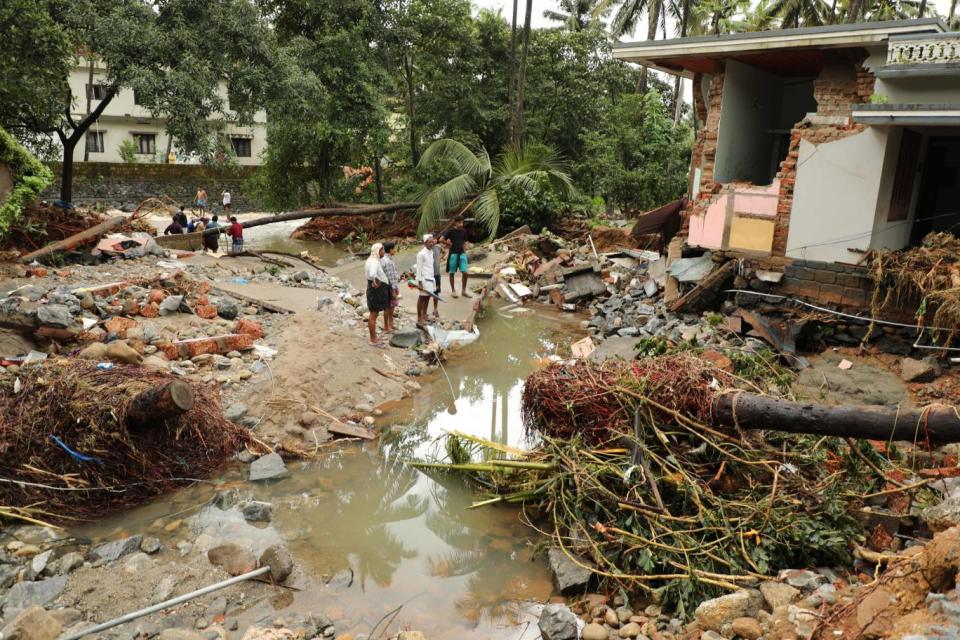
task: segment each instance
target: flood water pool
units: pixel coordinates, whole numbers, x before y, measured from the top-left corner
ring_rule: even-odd
[[[430,454],[436,438],[446,430],[458,430],[520,447],[527,445],[519,417],[523,378],[550,354],[568,355],[570,343],[579,338],[576,318],[546,312],[509,318],[491,309],[480,323],[481,339],[463,351],[450,353],[442,374],[423,380],[423,390],[411,399],[389,406],[380,421],[382,436],[371,443],[341,445],[314,459],[289,464],[292,477],[270,485],[248,485],[244,465],[230,465],[214,483],[197,485],[140,508],[79,529],[74,533],[97,540],[111,539],[124,533],[152,533],[171,548],[184,539],[198,545],[232,541],[248,545],[257,552],[282,538],[298,564],[297,585],[303,590],[285,593],[282,612],[324,612],[334,620],[339,634],[366,635],[383,616],[400,608],[384,638],[403,628],[421,630],[431,639],[494,638],[512,640],[537,637],[535,619],[526,603],[548,600],[552,594],[551,578],[542,557],[535,554],[537,541],[514,507],[467,508],[475,496],[457,477],[429,476],[405,463]],[[265,528],[246,523],[237,511],[224,512],[204,504],[215,491],[230,487],[239,488],[274,504],[273,522]],[[245,615],[250,623],[273,612],[271,604],[262,603]]]

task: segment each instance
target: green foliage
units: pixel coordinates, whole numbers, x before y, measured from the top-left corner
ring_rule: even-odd
[[[128,138],[122,141],[117,147],[119,153],[124,163],[133,164],[138,162],[138,148],[136,142]]]
[[[451,178],[427,191],[421,199],[419,233],[424,233],[447,215],[463,215],[470,212],[488,229],[491,238],[496,235],[501,221],[501,197],[508,188],[535,195],[552,191],[568,198],[574,197],[575,191],[565,165],[548,146],[536,144],[529,144],[516,148],[510,147],[493,162],[484,148],[474,152],[457,140],[443,139],[435,142],[426,150],[419,166],[426,168],[440,167],[449,168]]]
[[[577,171],[582,184],[619,206],[636,210],[647,210],[682,196],[685,191],[690,155],[691,131],[684,125],[675,127],[667,104],[655,90],[642,95],[636,94],[625,95],[611,110],[597,130],[586,133],[584,158]]]
[[[0,165],[6,165],[12,175],[14,185],[12,191],[0,205],[0,235],[4,234],[12,223],[19,218],[24,208],[36,199],[39,195],[53,180],[52,174],[48,168],[34,158],[8,133],[0,127]]]
[[[780,364],[778,355],[769,348],[765,347],[755,352],[737,351],[730,351],[728,354],[734,364],[734,373],[741,378],[754,384],[762,389],[775,388],[782,393],[788,393],[791,386],[795,380],[795,376],[791,371]]]

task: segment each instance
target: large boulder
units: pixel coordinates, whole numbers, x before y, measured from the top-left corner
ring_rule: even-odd
[[[901,361],[901,378],[907,382],[927,382],[931,381],[937,377],[937,370],[936,366],[926,361],[910,358],[903,358]]]
[[[32,606],[19,613],[15,619],[0,632],[0,636],[5,640],[57,640],[62,630],[61,623],[39,606]]]
[[[767,605],[771,611],[775,610],[779,607],[789,605],[801,595],[800,590],[788,584],[778,582],[768,581],[760,584],[759,589]]]
[[[928,508],[921,512],[920,518],[934,532],[940,532],[960,524],[960,496],[955,496],[945,499],[940,503]]]
[[[269,566],[271,570],[270,574],[273,580],[277,583],[282,583],[292,573],[294,566],[293,560],[289,552],[285,546],[279,544],[275,544],[267,548],[261,555],[259,561],[260,566]]]
[[[251,551],[239,545],[232,543],[228,543],[210,549],[207,554],[209,562],[214,565],[222,567],[227,573],[233,576],[237,576],[252,571],[257,568],[257,560]]]
[[[35,606],[41,606],[51,602],[61,595],[67,583],[67,576],[57,576],[40,581],[32,582],[17,582],[8,592],[4,602],[4,612],[6,616],[15,611],[20,611]]]
[[[98,545],[91,552],[91,556],[94,561],[112,562],[123,556],[138,551],[143,539],[143,535],[135,535],[129,537]]]
[[[282,479],[290,476],[281,456],[276,453],[270,453],[255,460],[250,466],[250,470],[249,481],[262,481]]]
[[[577,640],[578,636],[577,616],[566,606],[562,604],[546,604],[543,609],[538,621],[538,626],[543,640]]]
[[[759,611],[764,603],[764,599],[760,591],[752,590],[741,590],[703,602],[695,609],[695,617],[701,629],[711,630],[719,633],[722,627],[737,618],[746,617],[754,617]]]
[[[592,575],[591,570],[576,563],[560,548],[554,547],[548,550],[548,560],[553,576],[554,583],[558,592],[564,595],[586,591]]]

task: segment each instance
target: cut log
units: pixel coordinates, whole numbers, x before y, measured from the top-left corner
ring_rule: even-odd
[[[750,430],[769,430],[829,436],[901,441],[925,441],[929,438],[932,443],[960,442],[960,413],[952,406],[934,405],[923,408],[907,408],[895,406],[878,406],[856,405],[836,406],[794,402],[747,392],[728,392],[714,398],[712,410],[713,422],[718,426],[737,427]]]
[[[142,391],[133,397],[127,406],[126,419],[127,426],[138,426],[160,421],[178,416],[190,410],[194,405],[195,400],[192,386],[187,382],[180,380],[175,380],[159,386]]]
[[[44,257],[58,251],[69,250],[105,234],[112,229],[124,223],[128,219],[124,216],[117,216],[81,232],[59,241],[49,244],[42,248],[20,257],[20,263],[29,263],[36,259]]]

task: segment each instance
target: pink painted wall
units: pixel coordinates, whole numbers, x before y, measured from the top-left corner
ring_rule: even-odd
[[[770,185],[763,187],[735,187],[734,211],[738,213],[752,214],[768,217],[776,217],[779,196],[780,184],[779,179],[775,179]]]
[[[690,220],[688,243],[692,246],[715,249],[721,248],[723,239],[728,195],[724,192],[715,199],[707,208],[705,214],[692,216]]]

